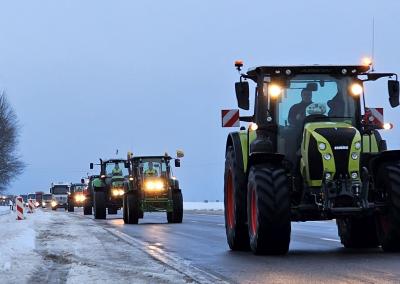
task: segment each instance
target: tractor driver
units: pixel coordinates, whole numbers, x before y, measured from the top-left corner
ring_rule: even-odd
[[[306,88],[301,91],[301,95],[302,101],[299,103],[295,104],[290,108],[288,116],[289,124],[292,126],[298,126],[302,125],[306,115],[306,109],[311,103],[312,105],[312,91]]]
[[[158,174],[157,170],[153,168],[153,162],[149,162],[148,164],[148,168],[144,171],[144,175],[147,176],[158,176]]]
[[[114,169],[112,171],[112,176],[122,176],[122,171],[119,167],[119,164],[117,163],[115,163]]]

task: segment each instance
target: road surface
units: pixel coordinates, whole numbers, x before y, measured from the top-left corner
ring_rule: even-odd
[[[356,283],[400,283],[400,254],[391,254],[383,253],[380,249],[358,250],[344,249],[339,241],[335,221],[321,222],[292,223],[292,234],[289,254],[284,256],[256,256],[249,252],[231,252],[226,244],[224,221],[223,215],[198,214],[185,212],[183,224],[166,224],[166,218],[165,213],[157,213],[145,214],[145,218],[140,221],[139,225],[125,225],[120,215],[107,215],[108,220],[94,220],[100,225],[117,230],[150,246],[154,246],[166,254],[172,254],[189,261],[193,265],[216,276],[225,281],[235,283],[315,283],[319,282]],[[81,211],[74,214],[82,215]]]

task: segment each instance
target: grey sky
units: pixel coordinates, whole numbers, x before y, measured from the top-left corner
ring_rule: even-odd
[[[26,171],[10,188],[10,192],[28,192],[41,189],[47,191],[50,181],[77,181],[89,171],[89,163],[101,157],[113,157],[117,148],[124,158],[128,149],[137,154],[161,154],[165,151],[172,153],[177,148],[184,149],[186,155],[176,175],[181,179],[185,200],[223,199],[224,144],[228,130],[220,128],[220,108],[236,108],[233,83],[238,78],[233,66],[234,59],[244,59],[246,67],[262,64],[360,63],[360,57],[371,54],[371,22],[374,15],[376,24],[375,60],[377,71],[400,72],[399,1],[166,1],[0,1],[0,87],[5,88],[18,114],[22,127],[20,150],[28,166]],[[369,89],[368,105],[386,107],[386,119],[398,124],[398,109],[389,109],[386,86],[383,82]],[[400,147],[399,126],[383,136],[391,139],[389,147]]]

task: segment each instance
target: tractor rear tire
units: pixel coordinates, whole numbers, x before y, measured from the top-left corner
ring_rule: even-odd
[[[94,202],[93,206],[94,212],[94,218],[97,219],[106,219],[106,196],[105,192],[100,190],[101,191],[95,191],[94,194]]]
[[[68,207],[68,212],[74,212],[74,207],[72,203],[68,203],[67,209]]]
[[[84,206],[83,211],[84,215],[92,215],[92,206]]]
[[[360,218],[352,217],[341,218],[336,220],[338,229],[338,234],[345,248],[375,248],[379,246],[379,242],[377,230],[374,216],[369,216]]]
[[[127,200],[127,194],[126,192],[123,196],[123,218],[124,224],[128,224],[128,214],[127,205],[128,207]]]
[[[168,223],[182,223],[183,217],[183,199],[182,192],[180,191],[175,191],[177,192],[173,192],[172,197],[173,207],[173,211],[171,212],[167,212],[167,217]]]
[[[265,164],[253,166],[250,169],[248,180],[248,189],[247,200],[250,247],[254,254],[282,255],[288,252],[289,247],[291,230],[290,209],[290,194],[287,177],[284,169],[278,167],[276,168]]]
[[[229,146],[226,153],[224,180],[224,208],[226,235],[228,244],[231,250],[249,250],[249,239],[247,222],[246,201],[246,194],[247,190],[245,173],[243,168],[239,166],[238,159],[242,157],[236,157],[233,147]]]
[[[386,163],[381,166],[378,171],[378,180],[379,184],[383,184],[385,192],[388,198],[387,202],[388,208],[386,213],[381,215],[377,219],[378,221],[379,235],[382,248],[385,252],[400,252],[400,162],[393,162],[389,163]]]
[[[138,194],[135,192],[129,192],[125,193],[127,196],[126,202],[127,200],[127,224],[138,224],[139,218],[139,211],[140,211],[139,207],[139,203]]]

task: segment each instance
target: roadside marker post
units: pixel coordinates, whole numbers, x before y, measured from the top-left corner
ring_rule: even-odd
[[[17,197],[16,198],[16,206],[17,220],[22,220],[24,219],[23,208],[23,198],[19,196]]]
[[[28,213],[34,213],[34,206],[33,201],[34,200],[30,199],[28,201]]]

